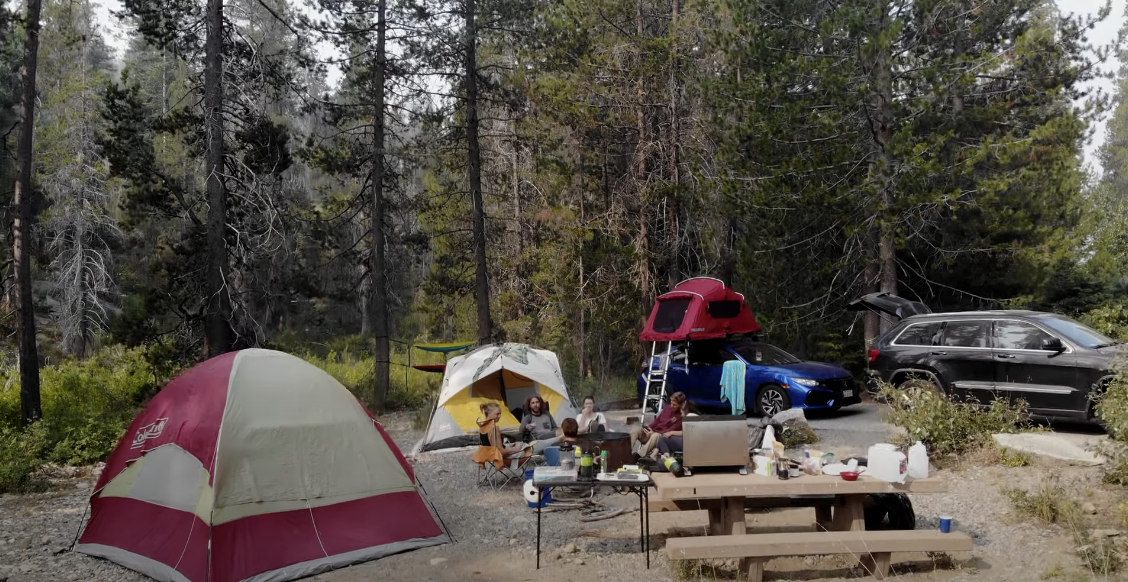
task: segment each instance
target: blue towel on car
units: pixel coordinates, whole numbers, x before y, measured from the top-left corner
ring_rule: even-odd
[[[745,384],[746,366],[741,360],[731,360],[724,363],[721,380],[721,400],[730,402],[733,415],[743,415],[745,411]]]

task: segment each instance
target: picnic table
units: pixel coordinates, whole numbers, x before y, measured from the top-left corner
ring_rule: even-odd
[[[891,552],[971,551],[971,537],[959,532],[944,534],[938,531],[865,531],[864,503],[867,495],[882,493],[941,493],[947,490],[947,482],[939,477],[911,480],[903,484],[889,483],[864,475],[852,482],[830,475],[806,475],[786,480],[760,475],[742,475],[735,473],[706,473],[679,478],[665,472],[651,475],[656,491],[650,505],[659,510],[682,510],[703,509],[709,512],[709,535],[704,537],[670,538],[666,546],[669,559],[741,559],[741,568],[752,582],[762,581],[764,562],[773,557],[848,553],[861,556],[863,566],[877,578],[882,580],[889,572]],[[793,507],[798,506],[816,507],[816,532],[758,534],[750,531],[745,520],[745,507]]]

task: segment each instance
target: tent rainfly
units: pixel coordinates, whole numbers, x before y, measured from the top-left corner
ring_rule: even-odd
[[[714,339],[724,338],[730,335],[760,332],[761,328],[745,301],[744,296],[727,287],[722,281],[707,277],[699,277],[686,280],[658,298],[644,330],[639,336],[642,342],[661,342]]]
[[[299,358],[276,351],[253,349],[225,354],[203,362],[169,383],[134,421],[109,459],[90,499],[92,513],[75,550],[102,557],[162,581],[187,582],[287,581],[401,552],[449,542],[449,538],[421,496],[411,466],[371,413],[344,387],[325,372]]]
[[[470,353],[453,358],[447,364],[440,393],[425,436],[415,447],[416,452],[477,445],[479,441],[477,422],[481,415],[480,404],[493,400],[501,404],[502,410],[500,425],[503,430],[517,430],[522,407],[530,396],[539,395],[548,405],[549,410],[558,423],[576,412],[565,384],[556,354],[550,351],[532,348],[519,344],[487,345]]]

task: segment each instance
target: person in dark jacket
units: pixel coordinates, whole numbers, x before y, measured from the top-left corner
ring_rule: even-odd
[[[525,408],[526,412],[522,418],[521,423],[522,436],[528,435],[537,440],[545,440],[552,439],[558,436],[558,426],[544,401],[538,396],[532,396],[527,400]]]

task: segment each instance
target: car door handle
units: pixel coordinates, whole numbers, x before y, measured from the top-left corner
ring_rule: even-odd
[[[1004,359],[1012,359],[1016,357],[1015,355],[1011,354],[996,354],[996,357]]]
[[[929,353],[931,354],[929,355],[939,356],[943,356],[947,355],[947,352],[943,351],[934,351]]]

